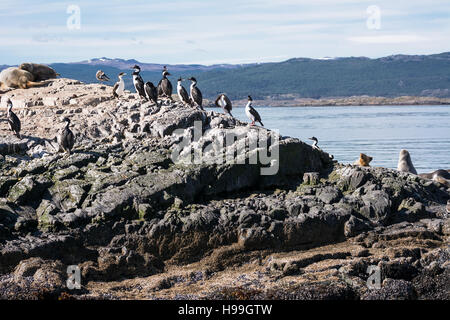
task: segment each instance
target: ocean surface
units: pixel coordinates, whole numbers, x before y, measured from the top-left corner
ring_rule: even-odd
[[[407,149],[410,153],[414,165],[418,173],[430,172],[438,169],[450,169],[450,106],[362,106],[340,107],[264,107],[254,105],[266,127],[272,129],[277,129],[281,135],[295,137],[307,143],[312,144],[307,138],[313,136],[318,138],[320,147],[325,151],[333,155],[335,159],[342,163],[353,163],[359,156],[361,152],[373,157],[372,166],[391,168],[396,169],[400,150]],[[249,121],[245,114],[244,108],[236,107],[232,112],[234,116],[243,121]]]

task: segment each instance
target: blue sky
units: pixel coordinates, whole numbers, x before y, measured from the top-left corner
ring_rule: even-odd
[[[102,56],[113,58],[135,59],[145,62],[174,64],[179,63],[193,63],[206,64],[280,61],[295,57],[307,57],[311,58],[353,56],[379,57],[394,54],[428,54],[450,51],[450,0],[394,0],[384,1],[344,0],[340,1],[322,0],[245,0],[209,1],[195,0],[175,0],[155,1],[151,0],[65,1],[37,0],[1,0],[0,5],[0,64],[16,64],[26,61],[46,63],[55,62],[74,62]],[[73,15],[66,11],[71,4],[80,8],[80,29],[67,28],[67,20]],[[374,12],[367,9],[374,5],[380,13],[379,28],[374,28]]]

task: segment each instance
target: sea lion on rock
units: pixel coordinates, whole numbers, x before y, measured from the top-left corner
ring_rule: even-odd
[[[360,153],[360,155],[359,159],[354,162],[354,165],[364,166],[366,167],[370,167],[370,164],[369,164],[373,159],[372,157],[368,156],[363,153]]]
[[[34,77],[34,81],[40,81],[57,78],[56,77],[60,75],[59,74],[55,72],[55,70],[48,66],[47,65],[31,63],[23,63],[18,67],[21,69],[30,72]]]
[[[13,67],[5,69],[0,72],[0,89],[15,88],[20,88],[25,89],[27,88],[41,86],[47,84],[47,82],[34,82],[35,78],[33,74],[25,70],[19,68]]]
[[[412,163],[410,155],[408,151],[404,149],[403,148],[400,152],[399,157],[397,170],[403,172],[407,172],[418,175],[417,174],[417,172]]]
[[[431,173],[418,174],[422,178],[429,179],[435,181],[436,181],[449,187],[450,187],[450,174],[448,170],[439,169]]]

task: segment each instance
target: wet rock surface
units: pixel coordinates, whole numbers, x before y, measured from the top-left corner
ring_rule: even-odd
[[[47,87],[11,91],[1,97],[0,106],[8,96],[17,106],[15,110],[24,125],[22,140],[10,134],[5,122],[0,123],[0,297],[33,299],[66,297],[86,299],[142,298],[239,299],[449,299],[449,219],[445,207],[450,195],[446,186],[409,174],[382,168],[362,168],[331,162],[329,155],[296,139],[278,136],[263,128],[249,126],[229,116],[210,111],[205,112],[176,103],[143,104],[130,92],[119,100],[113,100],[110,87],[102,85],[85,85],[75,80],[59,79]],[[77,138],[72,155],[57,152],[53,139],[59,129],[61,115],[70,117]],[[79,266],[83,289],[73,291],[66,287],[68,265]],[[367,285],[369,265],[378,267],[381,278],[381,289],[370,289]],[[223,157],[236,154],[235,163],[217,161]],[[200,162],[191,161],[192,154],[203,155]],[[256,143],[259,148],[237,152]],[[276,168],[275,174],[260,174]]]

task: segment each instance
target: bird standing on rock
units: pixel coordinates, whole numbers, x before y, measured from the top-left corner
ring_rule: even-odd
[[[137,65],[135,65],[131,68],[134,69],[134,70],[132,74],[133,76],[133,82],[135,89],[138,94],[140,99],[144,98],[146,101],[147,99],[144,88],[144,82],[141,76],[140,75],[140,67]]]
[[[106,82],[110,80],[108,76],[101,70],[98,70],[96,74],[96,79],[100,81],[101,82]]]
[[[313,141],[314,141],[312,147],[312,148],[317,150],[321,150],[319,146],[318,148],[318,140],[317,138],[313,136],[314,137],[307,138],[309,139]]]
[[[11,129],[20,140],[21,136],[20,133],[21,127],[21,123],[19,119],[15,113],[12,110],[13,105],[11,100],[9,99],[8,98],[7,105],[7,119]]]
[[[252,104],[253,100],[251,96],[248,96],[248,102],[245,108],[245,112],[248,118],[252,121],[251,124],[253,126],[255,125],[255,121],[259,122],[262,125],[260,126],[264,126],[262,122],[261,123],[261,118],[259,114],[252,106]]]
[[[177,86],[177,91],[180,101],[184,103],[185,104],[191,105],[191,101],[186,90],[181,84],[183,80],[181,77],[178,79]]]
[[[72,149],[74,145],[75,139],[73,132],[69,129],[70,123],[70,119],[66,117],[62,120],[66,123],[64,128],[61,131],[58,137],[57,136],[57,141],[61,149],[69,154],[70,154]]]
[[[153,84],[153,83],[149,81],[145,83],[144,89],[148,99],[158,105],[157,98],[158,100],[158,94],[157,89]]]
[[[119,96],[123,94],[125,87],[123,76],[127,74],[123,73],[122,71],[118,76],[119,80],[115,84],[113,88],[113,94],[114,98],[118,98]]]
[[[192,77],[187,80],[193,81],[192,82],[190,88],[190,98],[192,102],[193,106],[194,105],[196,104],[201,110],[204,110],[202,106],[202,95],[201,91],[197,88],[197,82],[196,78]]]
[[[222,93],[223,94],[219,94],[215,101],[215,105],[223,109],[225,113],[230,115],[231,116],[232,116],[231,112],[232,108],[232,104],[230,100],[226,95]]]
[[[172,102],[172,94],[173,88],[170,80],[166,77],[171,75],[168,71],[165,65],[162,74],[163,78],[159,81],[157,88],[159,98],[160,97],[164,97],[170,99]]]

